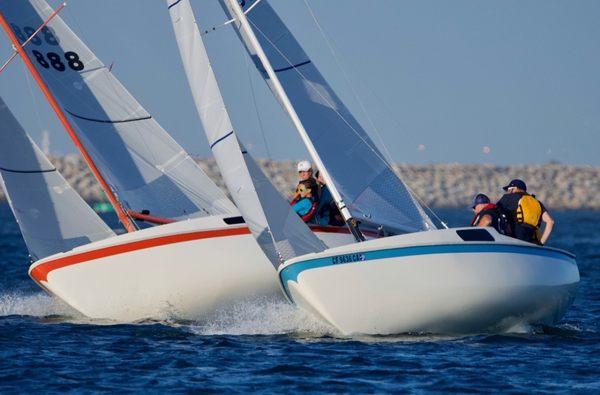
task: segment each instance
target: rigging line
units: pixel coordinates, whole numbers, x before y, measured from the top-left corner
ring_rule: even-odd
[[[334,48],[333,40],[327,35],[324,29],[318,20],[314,11],[310,5],[308,0],[303,0],[307,8],[330,51],[337,65],[354,95],[364,114],[367,118],[379,140],[384,152],[390,164],[393,163],[391,155],[379,131],[368,112],[367,112],[363,102],[360,98],[351,82],[345,69],[344,69]],[[404,183],[412,196],[417,202],[434,216],[443,226],[448,227],[445,223],[420,197],[408,184],[406,181]],[[371,92],[374,97],[375,95]]]
[[[256,98],[255,93],[254,82],[253,84],[252,76],[250,70],[250,64],[247,56],[244,56],[245,63],[246,65],[246,69],[250,85],[252,98],[256,116],[265,149],[265,150],[270,161],[272,161],[272,157],[270,149],[267,141],[263,124],[258,107]]]
[[[171,174],[167,173],[167,171],[159,169],[152,163],[147,160],[139,153],[127,144],[123,144],[130,152],[135,153],[138,158],[144,163],[152,168],[157,170],[174,181],[183,189],[184,189],[192,196],[198,199],[204,203],[209,202],[205,199],[202,196],[194,191],[191,187],[188,186],[184,183],[178,180]],[[65,91],[75,97],[75,95],[71,93],[69,85],[64,82],[60,79],[50,75],[56,82],[66,88]],[[92,144],[87,148],[89,152],[94,152],[95,157],[100,158],[104,155],[99,154]],[[146,147],[146,150],[152,153],[148,146],[146,141],[143,136],[140,136]],[[203,211],[210,214],[204,207],[197,206],[199,211]],[[83,103],[87,108],[93,109],[90,105],[84,102]],[[111,182],[111,187],[116,190],[115,186]],[[169,136],[172,142],[176,140]],[[29,78],[28,73],[25,73],[26,77]],[[74,115],[69,112],[70,115],[76,116]],[[132,219],[129,215],[128,217]],[[30,88],[31,91],[31,85]]]
[[[323,100],[354,133],[359,139],[368,146],[371,150],[384,164],[389,165],[386,159],[382,155],[379,150],[367,141],[365,139],[349,122],[321,92],[313,86],[313,82],[307,78],[298,68],[293,68],[294,71],[300,75],[300,77],[310,85],[315,93]],[[287,56],[278,48],[276,44],[272,42],[252,20],[248,19],[250,23],[269,43],[284,59],[291,67],[293,64]]]
[[[143,161],[151,167],[166,175],[171,179],[176,181],[183,189],[187,190],[189,194],[199,199],[203,202],[207,202],[207,200],[202,198],[202,196],[195,192],[194,192],[192,188],[186,185],[182,182],[178,180],[171,174],[167,174],[167,172],[158,168],[147,160],[143,158]],[[71,86],[62,80],[51,74],[48,76],[55,81],[60,85],[65,88],[64,91],[74,98],[78,97],[71,91]],[[142,133],[138,130],[138,134],[145,145],[147,151],[153,155],[153,151],[148,148],[147,142]],[[104,66],[99,69],[106,68],[102,62],[98,59],[96,55],[92,52],[93,58]],[[82,104],[89,109],[94,110],[94,108],[83,100]],[[102,157],[102,155],[99,155],[97,150],[95,150],[92,145],[88,150],[90,149],[95,152],[97,157]],[[117,92],[116,93],[116,88],[112,87],[112,92],[117,96],[119,96]],[[142,109],[147,115],[148,113],[138,102],[138,107]],[[89,121],[95,121],[99,122],[106,123],[101,120],[86,119]],[[202,207],[198,207],[200,210],[205,211],[208,215],[209,213],[206,209]],[[171,141],[177,144],[175,140],[167,133]],[[124,145],[130,150],[133,151],[131,147],[127,144]],[[87,85],[86,79],[82,78],[83,83]],[[142,156],[137,152],[138,157],[142,158]],[[27,71],[25,74],[27,78],[29,77]],[[118,85],[123,85],[117,80]],[[76,115],[69,112],[73,116],[77,117]],[[40,123],[40,129],[41,127],[41,121],[37,121]],[[81,39],[77,38],[80,43]],[[149,115],[148,119],[152,117]],[[162,129],[162,127],[158,126]],[[31,91],[31,85],[30,88]]]
[[[389,164],[376,147],[371,146],[358,132],[332,105],[327,98],[324,97],[319,90],[314,88],[311,81],[297,68],[293,68],[294,71],[299,74],[302,79],[309,83],[315,92],[327,103],[328,103],[333,110],[347,125],[355,134],[361,140],[365,143],[382,162],[391,168],[390,164]],[[272,42],[260,28],[249,18],[248,20],[252,25],[273,47],[289,65],[293,66],[293,64],[287,56],[280,50],[276,44]],[[405,182],[401,181],[408,189],[410,194],[419,201],[420,200],[416,194]],[[423,205],[445,226],[447,226],[431,209],[427,205]]]
[[[66,3],[62,3],[60,7],[53,11],[50,15],[21,45],[21,48],[24,48],[40,31],[46,27],[49,23],[66,5]],[[13,45],[14,51],[10,58],[0,67],[0,73],[5,69],[18,54],[19,52]]]
[[[364,104],[353,85],[335,50],[333,41],[326,33],[324,29],[318,20],[314,11],[310,5],[308,0],[303,0],[311,16],[333,57],[347,84],[350,88],[362,111],[371,126],[377,137],[383,150],[383,154],[387,156],[389,164],[393,163],[391,155],[381,135],[372,118],[369,114]]]
[[[235,22],[237,18],[232,18],[220,25],[214,26],[212,28],[201,31],[200,32],[200,37],[204,36],[230,24]],[[256,6],[263,0],[258,0],[250,6],[244,13],[246,15]],[[169,9],[180,1],[182,0],[178,0],[177,2],[168,7]],[[198,27],[200,31],[200,28],[199,25],[195,22]]]
[[[435,219],[437,219],[447,230],[449,227],[444,220],[443,221],[429,205],[422,199],[420,197],[410,186],[408,183],[404,182],[405,185],[408,191],[412,198],[416,200],[421,206],[423,209],[429,211],[430,215],[431,213]],[[397,173],[401,173],[400,169]],[[431,220],[431,218],[428,219]]]

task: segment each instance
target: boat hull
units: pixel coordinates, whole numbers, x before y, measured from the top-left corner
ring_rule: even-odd
[[[94,319],[106,319],[121,322],[131,322],[148,319],[202,319],[229,305],[253,298],[282,298],[275,270],[258,246],[247,227],[238,225],[227,227],[219,217],[210,217],[180,222],[113,237],[40,260],[31,265],[29,274],[42,288],[61,299],[84,315]],[[332,246],[350,242],[351,235],[324,230],[316,235],[320,235]]]
[[[538,247],[504,238],[496,233],[496,241],[489,243],[464,241],[454,238],[442,243],[411,242],[403,243],[401,238],[410,236],[395,236],[398,246],[393,247],[394,241],[384,247],[379,240],[371,250],[368,242],[346,248],[342,247],[327,253],[306,259],[298,259],[279,269],[280,279],[288,297],[300,306],[323,318],[345,334],[390,334],[418,332],[451,334],[462,333],[500,332],[514,330],[525,325],[555,325],[564,315],[574,299],[579,281],[579,274],[574,257],[562,251]]]

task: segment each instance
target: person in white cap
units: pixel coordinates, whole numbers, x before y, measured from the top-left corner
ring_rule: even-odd
[[[299,174],[300,180],[301,181],[307,180],[313,177],[313,170],[311,165],[309,161],[305,160],[303,160],[297,163],[297,170]]]
[[[300,178],[299,183],[296,188],[292,197],[292,201],[294,201],[299,197],[298,188],[303,181],[310,182],[313,193],[312,201],[318,201],[317,190],[318,192],[318,185],[316,181],[313,176],[313,170],[310,162],[306,160],[303,160],[297,163],[297,170]]]

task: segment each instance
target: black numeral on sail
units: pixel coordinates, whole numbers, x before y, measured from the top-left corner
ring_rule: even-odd
[[[11,24],[11,26],[16,36],[21,43],[22,43],[27,40],[25,39],[28,37],[26,37],[18,26],[14,24]]]
[[[48,54],[47,52],[47,57],[50,61],[51,64],[54,68],[55,69],[59,71],[64,71],[66,67],[65,67],[64,63],[61,62],[61,58],[58,54],[53,52],[49,52]]]
[[[24,32],[28,38],[32,36],[35,31],[33,28],[29,27],[24,27],[23,32],[24,30]],[[40,37],[37,35],[33,37],[30,42],[35,45],[41,45],[42,41]]]
[[[32,53],[35,57],[39,64],[43,67],[47,69],[49,68],[49,64],[45,59],[43,54],[36,50],[33,50]]]
[[[84,69],[84,66],[79,57],[77,53],[70,51],[65,53],[65,58],[67,61],[70,68],[76,71],[80,71]]]
[[[59,40],[54,33],[51,27],[45,26],[38,34],[31,39],[31,43],[37,46],[41,45],[45,41],[49,45],[55,46],[59,44]],[[21,28],[15,24],[11,22],[11,26],[14,32],[20,43],[24,43],[28,38],[32,36],[36,29],[29,26],[25,26],[21,31]],[[42,39],[40,36],[43,36],[43,41]]]
[[[49,27],[47,26],[42,29],[41,33],[43,33],[46,43],[50,45],[58,45],[59,43],[58,38],[53,34],[53,30]]]
[[[54,52],[48,52],[45,59],[43,54],[37,50],[33,50],[32,53],[36,59],[39,64],[43,67],[47,69],[51,66],[56,70],[62,72],[66,70],[66,67],[61,58],[60,55]],[[79,71],[83,70],[85,66],[78,56],[78,54],[72,51],[69,51],[64,54],[64,57],[70,69],[75,71]]]

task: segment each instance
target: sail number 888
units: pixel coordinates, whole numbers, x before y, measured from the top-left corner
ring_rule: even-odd
[[[84,69],[84,65],[77,53],[70,51],[64,53],[64,61],[58,53],[54,52],[47,52],[46,55],[37,50],[32,50],[33,55],[41,67],[48,69],[52,67],[56,70],[61,72],[65,71],[67,66],[74,71],[80,71]],[[31,38],[30,43],[36,46],[40,46],[45,41],[47,45],[58,46],[60,41],[52,28],[45,26],[39,33]],[[25,42],[35,33],[35,29],[29,26],[22,28],[11,22],[11,26],[16,36],[21,43]]]
[[[36,50],[33,50],[32,53],[37,61],[43,68],[48,69],[52,67],[56,70],[62,72],[66,70],[66,67],[61,58],[60,55],[54,52],[48,52],[45,57],[42,53]],[[72,51],[64,52],[64,58],[69,68],[75,71],[80,71],[84,69],[84,64],[80,59],[78,54]]]

